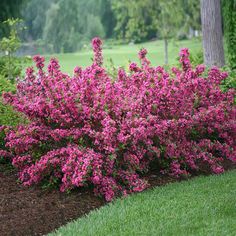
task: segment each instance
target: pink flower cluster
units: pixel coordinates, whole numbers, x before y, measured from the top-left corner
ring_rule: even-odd
[[[96,194],[103,195],[108,202],[118,196],[141,191],[147,187],[147,183],[142,176],[155,163],[161,172],[168,173],[176,177],[189,174],[204,167],[215,173],[223,172],[222,162],[227,159],[236,162],[235,138],[236,122],[235,124],[236,110],[234,104],[235,91],[221,92],[219,85],[228,75],[215,67],[208,72],[207,77],[202,75],[205,70],[204,66],[200,65],[192,69],[189,59],[188,49],[183,49],[180,54],[180,68],[172,68],[170,74],[161,67],[152,67],[146,57],[147,51],[143,48],[139,54],[141,66],[131,62],[129,72],[119,68],[117,79],[111,78],[102,66],[102,60],[101,39],[95,38],[92,43],[94,51],[94,64],[84,69],[76,67],[72,77],[61,72],[57,59],[51,59],[47,72],[43,69],[44,59],[38,55],[34,59],[39,72],[34,72],[33,68],[28,68],[24,80],[18,83],[16,94],[4,94],[5,101],[11,104],[16,110],[25,114],[31,122],[20,126],[7,132],[6,145],[11,152],[13,165],[19,170],[19,178],[26,185],[36,184],[46,179],[56,178],[60,183],[61,191],[83,186],[92,185]]]
[[[96,37],[92,40],[92,44],[94,55],[94,63],[99,66],[102,66],[103,61],[102,50],[102,42],[100,38]]]

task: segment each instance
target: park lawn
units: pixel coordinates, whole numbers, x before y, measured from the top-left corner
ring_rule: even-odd
[[[157,187],[139,194],[135,194],[123,199],[119,199],[101,208],[74,222],[70,223],[53,233],[48,236],[74,236],[78,235],[83,236],[94,235],[98,236],[111,235],[123,235],[121,236],[140,235],[144,236],[153,235],[206,235],[223,236],[221,235],[236,236],[236,170],[217,176],[205,176],[199,177],[186,181],[169,184],[167,186]]]
[[[108,46],[104,45],[103,53],[105,65],[109,67],[111,64],[111,58],[115,66],[119,66],[128,67],[129,61],[139,62],[137,54],[142,47],[145,47],[148,51],[148,57],[154,66],[165,64],[164,63],[164,46],[163,41],[158,40],[156,41],[148,42],[140,44],[131,44],[124,45]],[[75,66],[80,66],[85,67],[91,65],[93,53],[91,48],[75,53],[54,54],[52,55],[45,55],[47,63],[51,57],[55,57],[59,60],[62,70],[63,71],[72,74]],[[202,49],[201,42],[199,39],[192,39],[194,40],[172,41],[169,44],[169,64],[173,64],[177,62],[178,53],[181,48],[186,47],[190,49],[190,52],[195,53]]]

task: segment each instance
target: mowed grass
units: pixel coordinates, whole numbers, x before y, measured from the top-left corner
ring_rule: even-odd
[[[111,46],[109,48],[105,46],[103,51],[104,61],[105,66],[111,66],[110,60],[112,60],[115,66],[119,66],[128,67],[129,61],[139,62],[137,55],[140,49],[144,47],[148,50],[148,57],[154,66],[160,65],[164,65],[164,46],[163,41],[158,40],[156,41],[148,42],[140,44],[127,45]],[[51,57],[55,57],[59,60],[62,70],[67,73],[72,74],[75,66],[80,66],[85,67],[91,64],[93,55],[92,53],[92,49],[88,49],[77,53],[69,53],[49,55],[45,55],[47,63]],[[169,44],[169,64],[176,63],[180,48],[186,47],[190,49],[190,52],[194,53],[202,49],[201,41],[198,39],[194,39],[192,40],[185,40],[176,42],[172,41]]]
[[[182,235],[200,235],[204,236],[208,235],[221,236],[225,235],[230,236],[236,236],[236,171],[232,171],[218,176],[200,177],[178,183],[174,183],[163,187],[158,187],[152,190],[149,190],[139,194],[135,194],[126,198],[117,200],[97,210],[92,212],[86,216],[61,228],[54,233],[48,234],[51,236],[94,236],[92,235],[101,236],[115,235],[123,236],[140,235],[144,236],[161,235]]]

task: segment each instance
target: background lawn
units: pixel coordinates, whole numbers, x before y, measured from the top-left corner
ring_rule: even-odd
[[[166,235],[208,235],[221,236],[223,235],[232,236],[236,235],[236,171],[232,171],[219,176],[199,177],[191,180],[178,183],[171,184],[128,197],[124,199],[119,199],[112,203],[95,211],[91,212],[88,216],[84,217],[61,228],[55,233],[50,234],[50,236],[61,235],[66,236],[81,235],[79,236],[92,235],[100,236],[109,235]]]
[[[154,41],[140,44],[109,46],[104,44],[103,57],[104,55],[105,66],[111,66],[110,60],[111,58],[115,66],[128,66],[129,60],[139,62],[137,54],[142,47],[145,47],[148,51],[148,57],[155,66],[164,64],[164,46],[163,41],[158,40]],[[90,65],[91,65],[91,59],[93,55],[92,49],[88,49],[77,53],[71,53],[48,55],[45,56],[47,61],[52,57],[56,57],[59,61],[62,69],[62,71],[72,74],[73,70],[76,65],[84,67]],[[192,39],[194,40],[173,41],[169,43],[169,64],[176,63],[179,52],[181,48],[186,47],[190,49],[190,53],[195,53],[200,51],[202,47],[200,39]]]

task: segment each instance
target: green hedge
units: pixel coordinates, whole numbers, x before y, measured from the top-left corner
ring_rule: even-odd
[[[9,126],[15,126],[23,122],[25,122],[25,119],[16,112],[15,112],[11,106],[7,105],[4,104],[2,97],[3,92],[15,92],[15,85],[11,83],[6,79],[1,76],[0,77],[0,115],[1,113],[0,120],[0,126],[4,125]],[[5,136],[4,132],[0,132],[0,149],[4,149],[5,145],[5,141],[4,140]]]

